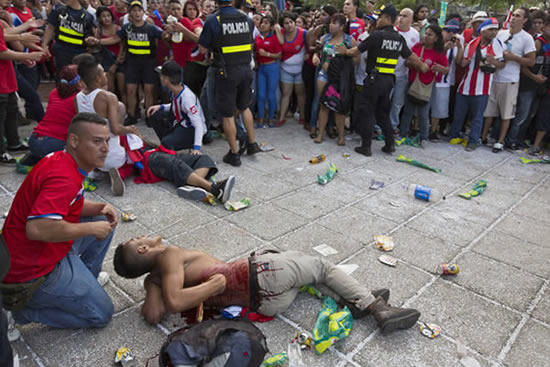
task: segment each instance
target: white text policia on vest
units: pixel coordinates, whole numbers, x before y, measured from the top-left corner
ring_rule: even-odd
[[[222,24],[222,31],[224,35],[229,34],[236,34],[249,33],[250,31],[249,27],[249,23],[246,21],[243,22],[231,23]]]

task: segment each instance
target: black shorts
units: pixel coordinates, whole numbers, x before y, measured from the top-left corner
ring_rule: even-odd
[[[550,132],[550,108],[548,107],[550,103],[550,94],[545,94],[540,102],[535,121],[536,130],[541,131]]]
[[[249,64],[236,66],[226,67],[226,75],[223,75],[220,68],[216,73],[215,86],[215,93],[216,109],[224,117],[233,117],[237,111],[242,111],[249,107],[251,96],[251,85],[253,77],[252,71]]]
[[[148,162],[148,165],[152,172],[155,176],[169,181],[179,186],[185,185],[190,174],[194,171],[201,168],[208,168],[209,170],[206,179],[208,179],[219,171],[218,170],[215,164],[209,156],[204,154],[198,155],[194,155],[183,153],[178,153],[177,156],[162,152],[155,152],[150,154]]]
[[[154,59],[153,60],[149,60],[134,62],[130,60],[126,61],[125,71],[126,83],[129,84],[155,84],[157,81],[158,75],[155,71],[156,63]]]

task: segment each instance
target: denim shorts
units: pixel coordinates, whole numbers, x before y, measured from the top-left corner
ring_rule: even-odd
[[[291,84],[303,84],[301,69],[298,73],[290,73],[286,71],[281,67],[280,70],[280,80],[282,83]]]
[[[317,79],[319,81],[324,82],[328,82],[328,73],[321,69],[318,74]]]

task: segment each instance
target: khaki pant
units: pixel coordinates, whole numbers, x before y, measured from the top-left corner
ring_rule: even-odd
[[[325,295],[332,297],[337,303],[343,299],[354,304],[362,310],[374,301],[374,297],[368,289],[361,285],[353,278],[344,272],[331,262],[321,258],[307,255],[298,251],[287,251],[282,253],[269,253],[256,256],[250,263],[256,267],[260,305],[257,311],[265,315],[271,316],[285,311],[293,301],[298,293],[301,286],[311,284],[315,286]]]

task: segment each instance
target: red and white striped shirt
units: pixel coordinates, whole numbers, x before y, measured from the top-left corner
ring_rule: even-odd
[[[476,49],[480,41],[480,36],[470,42],[467,46],[463,56],[471,60],[468,66],[468,69],[461,82],[458,89],[458,93],[469,96],[489,95],[494,73],[485,73],[481,71],[479,65],[476,68]],[[503,45],[496,37],[491,44],[481,47],[481,53],[483,60],[489,55],[493,56],[498,60],[503,61]]]

